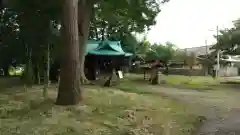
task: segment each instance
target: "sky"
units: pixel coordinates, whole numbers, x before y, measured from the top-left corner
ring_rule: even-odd
[[[216,35],[216,29],[218,25],[220,29],[232,27],[232,21],[240,18],[240,10],[239,6],[240,4],[240,0],[171,0],[162,6],[162,10],[159,14],[156,19],[157,22],[155,26],[152,26],[151,30],[147,34],[147,39],[152,43],[164,43],[169,41],[175,44],[180,48],[187,48],[206,45],[205,40],[209,45],[217,41],[213,37],[213,35]]]

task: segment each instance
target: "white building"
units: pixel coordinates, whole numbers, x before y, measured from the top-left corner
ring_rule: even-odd
[[[220,60],[222,61],[229,62],[229,64],[225,65],[220,65],[220,68],[218,74],[220,76],[238,76],[239,72],[240,64],[240,55],[238,56],[224,55],[224,57],[220,56]],[[212,45],[210,46],[204,46],[188,48],[182,49],[182,51],[185,51],[187,55],[188,54],[194,53],[197,57],[207,55],[215,51],[212,48],[211,50]],[[203,66],[201,65],[196,66],[198,67],[203,70],[204,70]],[[217,65],[214,65],[215,69],[217,69]]]

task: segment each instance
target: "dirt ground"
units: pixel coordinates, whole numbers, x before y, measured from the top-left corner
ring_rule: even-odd
[[[164,96],[178,101],[194,107],[196,112],[200,115],[205,116],[207,119],[196,135],[240,135],[240,106],[238,100],[239,102],[240,96],[240,91],[203,91],[189,90],[170,88],[166,88],[158,86],[149,86],[150,88],[159,92]]]

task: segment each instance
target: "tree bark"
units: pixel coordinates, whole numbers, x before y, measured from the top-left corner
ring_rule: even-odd
[[[45,74],[44,72],[44,84],[45,82],[43,92],[43,97],[46,99],[48,96],[48,88],[50,84],[49,76],[50,72],[50,50],[49,46],[51,45],[48,44],[47,52],[46,57],[45,61],[46,60],[45,64],[46,62],[46,68],[44,70]]]
[[[165,63],[166,69],[166,74],[168,77],[169,73],[169,69],[168,62]]]
[[[86,44],[88,39],[89,33],[90,21],[92,12],[93,4],[89,3],[87,3],[83,0],[79,0],[78,17],[78,21],[79,39],[79,50],[80,70],[80,83],[83,84],[89,83],[88,79],[86,78],[84,70],[85,68],[85,58]]]
[[[99,39],[99,37],[97,29],[98,28],[94,28],[95,33],[95,37],[98,41]]]
[[[152,77],[151,82],[152,85],[157,85],[159,81],[158,78],[159,80],[158,73],[158,69],[154,68],[152,70],[152,75],[151,79]]]
[[[27,58],[28,56],[28,60],[26,66],[25,78],[25,82],[27,85],[28,86],[32,86],[34,83],[36,79],[35,79],[33,66],[32,53],[32,48],[29,49],[29,47],[27,52],[28,54]]]
[[[105,32],[106,26],[104,21],[102,21],[102,25],[101,34],[101,40],[104,41],[105,39]]]
[[[4,76],[9,76],[9,66],[7,65],[3,67]]]
[[[78,104],[81,100],[82,99],[81,95],[81,91],[79,77],[80,73],[79,71],[80,67],[79,60],[79,49],[78,22],[78,0],[64,0],[63,7],[64,5],[63,14],[64,12],[63,21],[63,34],[65,43],[62,57],[60,73],[60,81],[57,99],[56,102],[57,105],[74,105]]]
[[[38,62],[37,67],[37,84],[40,85],[41,83],[40,69],[40,66]]]

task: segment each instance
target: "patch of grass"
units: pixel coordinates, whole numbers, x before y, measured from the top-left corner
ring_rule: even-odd
[[[229,81],[224,78],[217,78],[215,79],[209,76],[191,76],[193,77],[185,76],[175,75],[171,75],[169,76],[164,76],[164,77],[166,80],[167,81],[166,86],[181,88],[187,89],[200,90],[200,91],[205,90],[238,90],[239,85],[237,84],[238,80],[232,81],[230,84]]]
[[[141,94],[140,89],[139,88],[139,93],[133,93],[136,89],[130,90],[131,86],[125,87],[125,91],[130,91],[128,92],[121,91],[113,88],[101,88],[94,86],[86,86],[84,93],[84,99],[82,103],[76,106],[60,107],[62,106],[55,106],[52,99],[55,99],[57,94],[55,90],[50,90],[49,92],[50,100],[44,100],[41,97],[41,90],[33,89],[27,92],[23,92],[8,94],[0,94],[1,105],[0,106],[0,132],[5,135],[21,134],[26,135],[33,135],[31,134],[40,135],[47,134],[70,135],[151,135],[190,135],[193,130],[195,129],[194,124],[200,122],[199,117],[191,113],[191,109],[185,106],[153,94]]]
[[[165,79],[167,83],[166,82],[166,86],[171,86],[175,87],[188,89],[201,90],[211,90],[218,89],[218,87],[215,87],[219,85],[219,79],[215,79],[211,77],[199,76],[186,76],[174,75],[170,75],[168,76],[164,76]]]
[[[154,94],[154,92],[150,90],[149,91],[146,87],[142,87],[140,90],[136,83],[133,83],[127,79],[123,79],[125,80],[121,80],[121,83],[120,81],[119,85],[114,86],[115,88],[125,92],[140,94]]]
[[[201,90],[217,90],[222,88],[221,84],[219,83],[223,80],[219,79],[215,79],[211,77],[199,76],[189,76],[175,75],[171,75],[167,76],[163,75],[161,79],[165,81],[163,81],[164,83],[160,85],[162,86],[169,87],[173,87],[186,89]],[[140,83],[143,84],[149,84],[147,80],[143,80],[143,75],[139,74],[131,74],[130,76],[126,78],[127,81],[134,82],[138,84]]]

